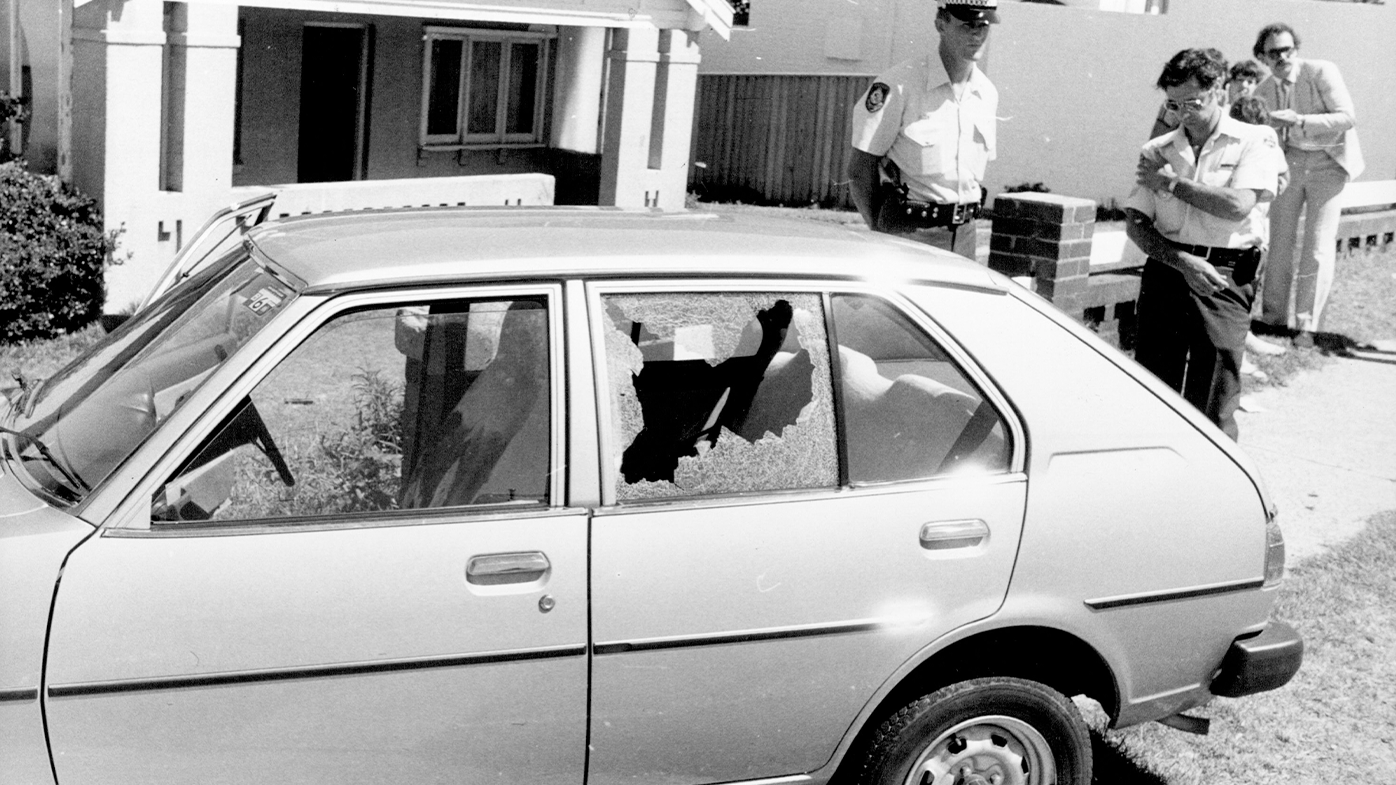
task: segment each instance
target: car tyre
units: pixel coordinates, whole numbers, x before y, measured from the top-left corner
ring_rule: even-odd
[[[863,785],[938,785],[942,783],[1000,785],[1090,785],[1093,748],[1079,709],[1061,693],[1039,683],[1018,678],[988,677],[953,684],[917,699],[887,718],[874,734],[860,779]]]

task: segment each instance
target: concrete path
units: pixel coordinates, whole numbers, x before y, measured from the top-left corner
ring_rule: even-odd
[[[1252,411],[1238,413],[1241,446],[1256,460],[1279,507],[1279,521],[1286,538],[1287,560],[1291,565],[1357,534],[1372,515],[1396,509],[1396,347],[1391,351],[1359,351],[1354,358],[1334,358],[1319,369],[1300,374],[1284,387],[1268,387],[1245,397]]]

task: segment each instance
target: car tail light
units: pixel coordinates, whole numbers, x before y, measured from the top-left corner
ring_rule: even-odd
[[[1276,585],[1280,582],[1283,576],[1285,567],[1285,546],[1282,532],[1273,515],[1267,517],[1266,529],[1267,535],[1264,571],[1264,585],[1268,587]]]

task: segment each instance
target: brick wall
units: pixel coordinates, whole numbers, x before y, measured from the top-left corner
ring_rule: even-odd
[[[1096,204],[1093,200],[1042,193],[1014,193],[1000,195],[994,200],[988,264],[994,270],[1019,279],[1071,317],[1092,327],[1108,342],[1128,349],[1131,344],[1139,282],[1138,270],[1092,272],[1090,260],[1095,226]]]
[[[1000,194],[994,201],[989,263],[992,269],[1013,277],[1027,276],[1032,278],[1034,290],[1077,319],[1082,319],[1090,269],[1091,247],[1095,224],[1096,204],[1093,200],[1042,193],[1026,193]]]

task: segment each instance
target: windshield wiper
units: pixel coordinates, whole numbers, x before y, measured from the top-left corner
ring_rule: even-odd
[[[47,462],[58,470],[68,482],[71,487],[90,492],[91,487],[73,474],[61,463],[55,458],[47,447],[40,439],[22,431],[4,427],[0,427],[0,432],[20,438],[35,446],[40,454]]]

